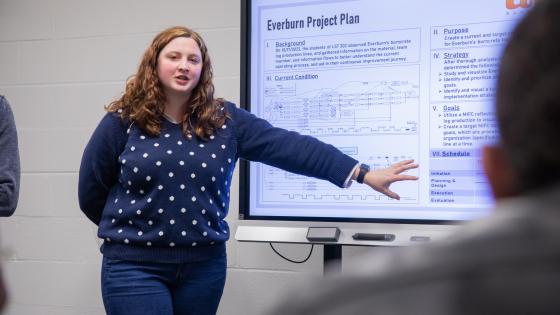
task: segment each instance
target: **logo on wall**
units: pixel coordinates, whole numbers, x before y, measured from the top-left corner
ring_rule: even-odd
[[[509,10],[514,10],[520,8],[527,9],[533,6],[535,0],[506,0],[506,8]]]

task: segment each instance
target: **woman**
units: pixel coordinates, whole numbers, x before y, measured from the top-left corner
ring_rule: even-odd
[[[80,168],[79,191],[80,207],[89,219],[99,226],[98,236],[103,239],[102,293],[107,314],[215,314],[222,294],[226,275],[226,256],[225,243],[229,237],[229,228],[224,219],[228,211],[230,185],[234,167],[238,158],[264,162],[292,172],[326,179],[342,187],[354,178],[394,198],[399,197],[387,188],[395,181],[417,178],[399,173],[418,166],[409,161],[401,162],[387,169],[370,171],[332,146],[323,143],[314,138],[277,128],[228,102],[213,97],[212,68],[206,45],[197,33],[183,27],[172,27],[158,34],[145,52],[137,73],[127,83],[124,95],[106,108],[108,112],[94,132],[85,150]]]

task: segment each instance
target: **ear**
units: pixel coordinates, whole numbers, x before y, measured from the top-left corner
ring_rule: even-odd
[[[496,200],[504,198],[516,196],[518,193],[518,186],[515,174],[507,155],[501,146],[497,145],[495,146],[485,146],[482,151],[482,162],[485,173],[493,192],[493,194]]]

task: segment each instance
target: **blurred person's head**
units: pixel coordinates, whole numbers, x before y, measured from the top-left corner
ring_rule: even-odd
[[[560,183],[560,0],[539,0],[520,22],[514,30],[502,56],[497,86],[496,113],[500,135],[499,144],[485,148],[483,156],[484,167],[496,199],[514,196]]]

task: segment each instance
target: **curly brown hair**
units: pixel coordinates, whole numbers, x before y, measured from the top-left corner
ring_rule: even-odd
[[[127,80],[124,94],[117,100],[110,103],[105,109],[109,112],[119,112],[122,119],[127,119],[137,124],[143,131],[152,136],[159,136],[166,98],[160,81],[157,74],[157,63],[160,52],[169,42],[178,37],[192,38],[197,44],[202,54],[203,67],[199,82],[192,92],[188,102],[188,109],[181,122],[183,133],[188,137],[193,132],[200,138],[205,140],[224,124],[227,117],[223,108],[224,100],[220,98],[214,100],[214,86],[212,80],[213,75],[211,63],[206,44],[198,33],[185,27],[176,26],[166,29],[158,34],[144,53],[137,72]]]

